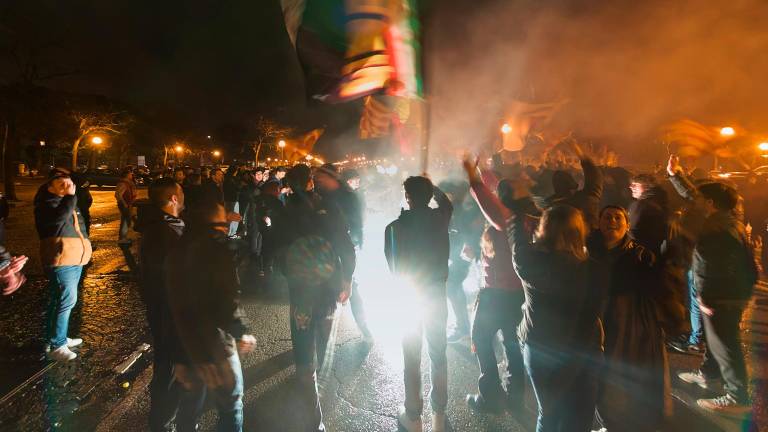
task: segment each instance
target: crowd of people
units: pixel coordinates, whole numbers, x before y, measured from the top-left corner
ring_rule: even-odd
[[[462,162],[466,178],[452,178],[435,185],[427,175],[407,177],[403,184],[405,209],[382,230],[386,263],[395,280],[412,290],[420,319],[402,337],[405,397],[397,423],[408,432],[421,432],[424,406],[420,365],[424,338],[430,363],[432,431],[447,431],[449,365],[446,345],[469,340],[481,369],[476,392],[468,392],[466,403],[474,412],[519,415],[523,410],[526,375],[538,405],[537,431],[588,431],[601,426],[610,431],[655,431],[661,429],[672,410],[668,350],[704,354],[700,370],[678,374],[681,380],[715,392],[721,380],[723,392],[697,402],[704,410],[740,415],[750,410],[747,375],[738,326],[759,276],[759,246],[767,218],[751,210],[743,189],[718,181],[693,178],[672,155],[664,172],[633,174],[618,167],[600,166],[574,143],[570,164],[481,163],[469,157]],[[286,278],[290,302],[289,322],[301,410],[308,431],[325,431],[316,374],[323,365],[337,306],[349,302],[363,340],[374,343],[355,273],[356,260],[363,246],[366,205],[359,172],[329,164],[314,169],[299,163],[291,168],[177,169],[150,183],[148,204],[138,206],[131,170],[125,170],[114,194],[121,217],[118,243],[130,243],[129,227],[141,233],[139,283],[154,347],[149,424],[152,431],[193,431],[208,395],[219,411],[219,430],[242,430],[244,382],[240,358],[253,350],[257,343],[240,308],[241,281],[278,271]],[[75,303],[83,266],[90,261],[87,181],[56,169],[35,196],[35,217],[51,298],[46,337],[50,359],[72,361],[82,340],[67,337],[69,315]],[[479,263],[481,287],[471,315],[463,285],[472,263]],[[0,256],[8,264],[0,275],[15,274],[5,290],[20,286],[24,259]],[[500,333],[507,372],[500,377],[494,345]],[[448,329],[449,304],[456,322]],[[754,237],[746,222],[761,228]]]

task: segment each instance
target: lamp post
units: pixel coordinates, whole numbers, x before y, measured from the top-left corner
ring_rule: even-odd
[[[91,153],[91,157],[89,165],[89,168],[94,169],[96,168],[96,155],[97,149],[104,141],[102,137],[98,136],[94,136],[90,140],[92,144]]]
[[[285,160],[285,148],[287,144],[286,141],[281,139],[278,143],[278,147],[281,149],[281,159]]]
[[[179,160],[184,150],[183,146],[177,144],[174,148],[174,149],[176,153],[176,165],[178,168],[179,164]]]
[[[223,165],[223,159],[221,151],[217,150],[214,150],[212,153],[213,156],[217,159],[221,158],[219,161],[220,164]]]

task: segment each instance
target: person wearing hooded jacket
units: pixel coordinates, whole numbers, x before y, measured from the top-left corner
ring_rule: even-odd
[[[405,401],[398,418],[399,424],[409,432],[422,431],[421,415],[423,408],[421,381],[421,362],[422,340],[426,334],[430,363],[431,383],[432,431],[443,432],[447,429],[446,411],[448,394],[447,379],[447,302],[446,283],[448,276],[448,263],[450,251],[449,230],[453,206],[447,196],[426,177],[409,177],[403,184],[409,209],[402,211],[398,218],[385,228],[385,255],[391,273],[409,282],[415,292],[407,294],[413,296],[421,309],[420,321],[403,337]],[[433,197],[438,205],[436,209],[429,208],[429,204]]]
[[[34,199],[34,211],[36,228],[40,239],[40,247],[41,261],[49,281],[50,300],[47,318],[46,334],[49,357],[57,361],[68,361],[76,358],[76,354],[69,349],[82,344],[82,339],[67,337],[70,313],[77,301],[77,291],[83,267],[91,261],[92,249],[82,215],[77,207],[76,188],[67,171],[55,170],[52,178],[40,187]]]
[[[632,239],[656,255],[660,254],[663,242],[667,239],[669,232],[669,200],[666,192],[657,183],[654,177],[650,175],[643,174],[633,177],[630,186],[634,200],[629,209],[630,229],[629,233]]]

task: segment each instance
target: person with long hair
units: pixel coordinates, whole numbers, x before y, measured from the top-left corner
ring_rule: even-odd
[[[563,431],[591,431],[597,396],[595,360],[601,357],[601,326],[598,315],[601,295],[592,285],[592,265],[586,249],[587,225],[581,211],[571,205],[557,204],[545,210],[533,235],[529,228],[528,206],[530,181],[522,171],[514,178],[503,181],[509,189],[503,202],[489,193],[481,208],[487,219],[496,225],[505,228],[515,270],[522,283],[525,299],[522,308],[522,319],[517,330],[525,367],[530,379],[538,405],[537,432]],[[466,159],[463,163],[471,182],[477,175],[477,163]]]
[[[625,209],[617,206],[605,206],[599,214],[599,229],[592,232],[588,239],[587,245],[590,257],[595,263],[593,272],[598,290],[603,292],[603,318],[605,333],[604,353],[605,361],[600,378],[600,396],[598,400],[598,408],[601,419],[608,430],[637,431],[655,431],[661,427],[665,416],[670,415],[672,407],[668,357],[664,346],[666,337],[658,311],[658,303],[670,298],[662,292],[665,286],[662,280],[660,264],[655,254],[630,237],[630,217]]]

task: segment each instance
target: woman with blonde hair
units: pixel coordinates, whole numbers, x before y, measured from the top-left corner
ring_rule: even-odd
[[[511,218],[506,226],[515,269],[522,281],[525,294],[523,318],[518,330],[525,365],[538,403],[537,432],[562,431],[590,431],[597,397],[597,384],[595,376],[595,360],[601,356],[601,326],[598,318],[600,295],[591,282],[592,263],[586,250],[586,238],[588,229],[580,210],[568,205],[555,205],[544,212],[532,242],[524,227],[524,222],[513,205]]]

